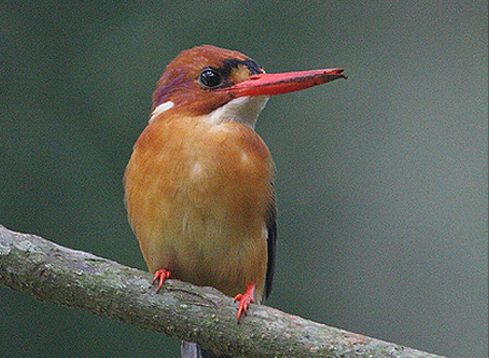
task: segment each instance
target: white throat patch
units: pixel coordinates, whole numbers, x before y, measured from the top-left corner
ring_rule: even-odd
[[[206,118],[207,121],[212,124],[219,124],[225,122],[240,122],[254,128],[258,117],[260,113],[264,108],[270,96],[247,96],[245,97],[239,97],[234,99],[210,113]]]

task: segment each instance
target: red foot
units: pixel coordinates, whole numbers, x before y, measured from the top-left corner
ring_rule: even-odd
[[[240,301],[239,306],[239,308],[237,316],[238,324],[242,314],[246,315],[250,304],[255,302],[254,295],[255,287],[256,289],[255,284],[249,284],[245,293],[236,295],[233,302]]]
[[[157,271],[156,271],[152,284],[154,284],[158,279],[160,280],[159,283],[158,287],[156,291],[158,293],[162,287],[166,279],[170,278],[171,274],[171,272],[165,269],[161,269]]]

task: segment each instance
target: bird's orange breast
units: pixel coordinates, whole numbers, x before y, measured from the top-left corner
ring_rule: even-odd
[[[262,295],[267,265],[267,250],[266,213],[272,201],[272,191],[271,184],[274,168],[270,153],[263,141],[251,128],[242,123],[226,122],[217,125],[207,123],[203,117],[171,118],[155,118],[143,132],[136,144],[125,174],[126,200],[130,222],[137,235],[144,256],[149,268],[153,272],[163,268],[171,271],[173,277],[197,284],[214,286],[230,296],[245,291],[250,281],[257,285],[257,299]]]

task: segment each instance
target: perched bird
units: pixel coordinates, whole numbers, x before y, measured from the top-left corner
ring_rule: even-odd
[[[267,74],[259,64],[242,53],[206,45],[181,52],[167,67],[153,95],[152,115],[147,126],[137,141],[125,173],[125,195],[129,221],[137,237],[147,265],[161,288],[166,279],[173,278],[199,285],[212,286],[239,301],[238,322],[253,301],[259,303],[269,296],[272,284],[277,236],[275,196],[273,186],[274,164],[268,148],[254,129],[257,119],[270,96],[296,91],[345,77],[341,68],[274,74]],[[204,350],[194,344],[184,342],[182,353],[188,357],[219,357],[216,353]]]

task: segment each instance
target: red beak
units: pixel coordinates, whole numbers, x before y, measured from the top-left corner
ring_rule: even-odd
[[[341,78],[348,78],[342,73],[344,70],[340,68],[333,68],[331,69],[313,70],[296,72],[269,74],[262,74],[254,75],[249,79],[226,88],[220,90],[230,92],[236,97],[253,96],[272,96],[296,91],[319,85]]]

